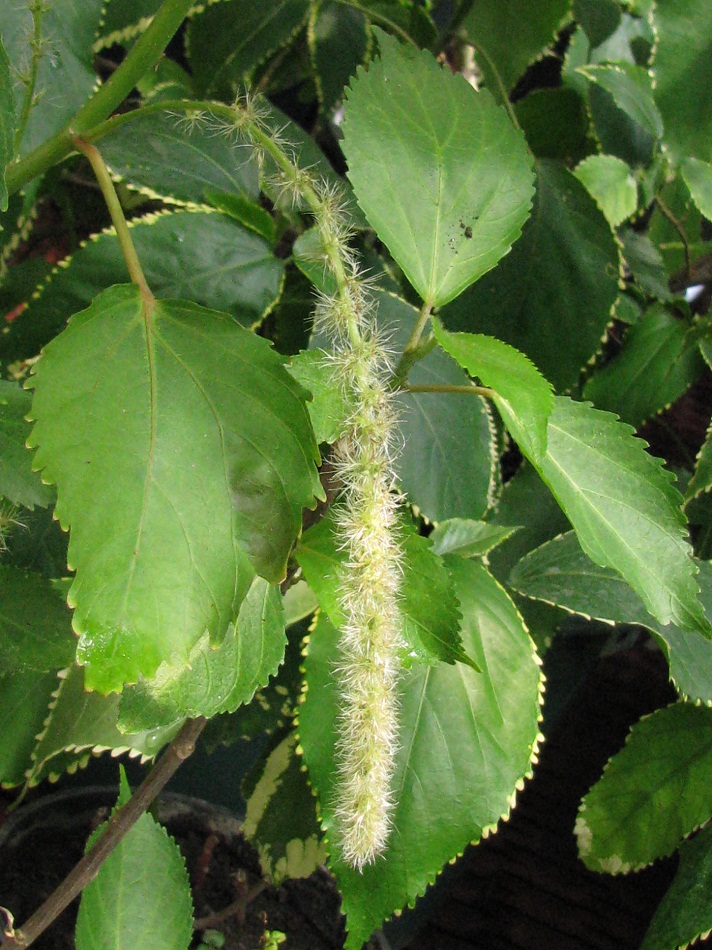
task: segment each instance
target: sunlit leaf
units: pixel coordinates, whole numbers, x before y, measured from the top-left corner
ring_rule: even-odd
[[[575,174],[594,198],[612,226],[616,227],[633,214],[637,206],[637,185],[628,165],[620,159],[610,155],[591,155],[576,167]]]

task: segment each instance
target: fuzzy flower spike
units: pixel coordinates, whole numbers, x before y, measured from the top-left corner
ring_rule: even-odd
[[[393,451],[396,419],[389,382],[391,374],[387,351],[375,324],[375,304],[349,242],[353,232],[339,192],[296,164],[293,148],[271,130],[260,100],[248,99],[235,105],[232,133],[249,141],[262,161],[267,155],[277,170],[267,184],[279,200],[310,209],[319,232],[324,265],[334,278],[336,293],[319,297],[315,320],[331,341],[330,363],[335,376],[347,392],[352,409],[335,447],[337,472],[343,485],[343,501],[337,515],[338,543],[347,556],[341,579],[341,605],[344,616],[337,669],[340,697],[335,842],[344,860],[360,870],[385,851],[393,808],[392,784],[398,729],[397,685],[403,648],[399,602],[401,579],[401,552],[396,523],[398,503],[393,472]]]

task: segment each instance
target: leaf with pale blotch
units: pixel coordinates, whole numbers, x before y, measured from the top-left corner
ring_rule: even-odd
[[[650,74],[642,67],[624,62],[618,62],[614,64],[584,66],[578,69],[588,80],[598,85],[612,96],[617,106],[644,129],[650,135],[659,139],[663,134],[663,123],[654,99]]]
[[[705,218],[712,219],[712,164],[693,158],[688,158],[683,161],[680,169],[683,178],[697,207]]]
[[[527,357],[516,349],[493,337],[481,334],[451,333],[445,330],[437,319],[433,319],[433,331],[437,341],[470,375],[478,377],[484,385],[494,390],[493,398],[506,424],[519,443],[527,442],[528,454],[540,456],[546,451],[547,423],[554,406],[553,388]]]
[[[58,684],[56,672],[16,671],[9,673],[0,673],[0,787],[14,787],[24,783],[28,769],[32,767],[32,754],[37,744],[37,736],[42,732],[50,704]]]
[[[39,446],[34,465],[58,487],[57,517],[70,531],[69,562],[77,572],[69,596],[79,637],[78,660],[87,666],[87,685],[106,692],[153,674],[161,662],[185,662],[191,649],[207,630],[215,643],[221,641],[252,581],[250,562],[264,578],[278,583],[284,576],[287,558],[301,527],[302,510],[322,494],[316,467],[318,455],[302,392],[266,341],[244,330],[230,316],[186,302],[157,301],[144,313],[138,288],[120,285],[106,291],[49,344],[35,367],[32,446]]]
[[[514,129],[506,113],[486,92],[475,92],[463,78],[440,66],[429,52],[401,47],[396,40],[377,30],[382,55],[353,80],[346,99],[343,148],[349,165],[348,175],[367,218],[423,300],[435,307],[449,302],[498,262],[519,236],[530,211],[533,191],[532,162],[522,133]]]
[[[187,950],[192,941],[193,929],[191,888],[185,861],[176,843],[150,814],[144,812],[103,862],[97,874],[83,890],[76,924],[75,937],[77,950],[101,950],[110,946],[114,950],[133,950],[140,947],[150,947],[154,950]],[[118,806],[125,804],[131,794],[122,769],[121,788]],[[102,825],[89,840],[89,847],[99,838],[106,825]]]
[[[699,939],[708,937],[712,930],[712,825],[708,825],[692,838],[682,843],[679,850],[679,864],[673,882],[656,910],[640,950],[671,950],[675,948],[685,948]]]
[[[655,634],[668,658],[670,677],[680,693],[690,699],[712,705],[712,641],[693,630],[685,630],[672,624],[661,625],[646,609],[641,599],[616,571],[597,565],[584,554],[574,532],[568,532],[530,552],[517,563],[509,575],[508,583],[521,594],[590,618],[612,623],[639,624],[648,628]],[[700,598],[707,616],[712,616],[712,562],[699,561]]]
[[[712,162],[712,102],[710,98],[708,78],[712,73],[712,7],[707,0],[661,0],[653,7],[653,19],[656,35],[653,68],[655,83],[655,98],[665,125],[665,146],[676,162],[692,156],[707,162]]]
[[[670,856],[685,837],[710,818],[712,811],[712,785],[709,780],[712,769],[712,709],[685,703],[678,703],[656,711],[633,726],[623,749],[610,760],[602,776],[582,800],[576,823],[579,855],[591,870],[621,873],[642,867],[661,857]]]
[[[416,535],[412,530],[404,530],[401,540],[402,560],[402,578],[399,607],[402,620],[401,632],[407,646],[407,654],[431,663],[439,661],[450,663],[463,662],[473,666],[473,662],[463,649],[459,630],[460,616],[450,577],[441,558],[434,554],[427,540]],[[334,525],[334,516],[331,512],[318,524],[307,531],[301,539],[295,555],[309,585],[334,624],[340,627],[344,620],[340,598],[340,582],[347,560],[346,551],[339,550]]]
[[[599,566],[615,568],[638,593],[649,611],[662,623],[674,622],[687,629],[696,629],[708,636],[712,635],[712,628],[697,598],[696,569],[685,530],[685,520],[680,509],[681,497],[672,484],[673,476],[663,468],[661,461],[648,454],[644,443],[634,437],[632,428],[618,421],[616,417],[565,397],[558,397],[549,423],[547,453],[541,460],[529,458],[554,495],[576,531],[582,548]]]
[[[474,562],[452,556],[449,560],[463,616],[463,646],[485,672],[478,674],[463,665],[412,666],[399,680],[399,737],[393,782],[395,805],[392,830],[384,856],[359,872],[347,866],[332,849],[330,861],[342,894],[348,932],[346,948],[356,950],[385,919],[424,892],[445,865],[508,813],[517,789],[528,774],[537,748],[541,675],[533,645],[509,597],[485,569]],[[322,614],[311,634],[305,663],[306,695],[300,710],[298,730],[310,779],[319,795],[321,819],[328,839],[334,824],[338,691],[333,671],[338,659],[337,633]]]
[[[5,178],[5,169],[14,156],[14,142],[17,129],[18,118],[12,80],[11,65],[1,37],[0,40],[0,211],[8,211],[8,195]]]
[[[619,158],[611,155],[591,155],[577,166],[574,173],[596,201],[611,225],[616,227],[635,213],[637,205],[637,185],[629,166]]]
[[[24,155],[64,128],[96,88],[97,78],[93,69],[93,42],[103,14],[104,0],[54,0],[49,4],[32,4],[21,2],[0,2],[0,34],[11,65],[16,106],[19,114],[23,114],[29,89],[27,83],[34,69],[34,82],[31,88],[32,99],[29,103],[26,124],[20,130],[19,154]],[[36,34],[32,6],[37,9],[38,29]]]
[[[507,526],[493,525],[486,522],[456,518],[441,522],[434,529],[429,537],[434,553],[439,555],[454,554],[464,557],[481,557],[488,553],[519,530],[519,526]]]
[[[33,786],[49,775],[56,776],[63,770],[64,754],[71,753],[73,757],[82,752],[98,754],[109,750],[113,756],[125,753],[144,759],[153,759],[174,736],[182,724],[182,720],[167,727],[140,731],[130,734],[119,732],[117,725],[120,697],[116,695],[103,696],[86,690],[83,670],[75,665],[61,675],[61,681],[51,704],[48,717],[32,753],[32,763],[27,775],[28,785]]]
[[[178,667],[163,663],[152,680],[141,680],[136,686],[125,689],[121,698],[119,729],[129,732],[169,725],[185,718],[203,716],[208,719],[219,713],[232,712],[239,706],[251,701],[257,689],[266,685],[269,678],[275,674],[284,657],[286,641],[280,591],[260,578],[255,578],[240,608],[236,625],[231,625],[218,649],[212,649],[207,634],[200,639],[190,652],[187,665]]]
[[[474,45],[477,64],[486,77],[487,85],[498,98],[509,92],[530,64],[534,62],[553,41],[562,23],[569,16],[570,0],[540,0],[535,5],[528,0],[478,0],[471,7],[462,25],[469,41]]]
[[[53,489],[42,482],[38,474],[32,470],[32,457],[25,444],[31,428],[25,419],[30,410],[31,398],[17,383],[0,380],[0,498],[5,498],[13,504],[19,504],[32,509],[36,504],[43,508],[51,503],[54,497]]]
[[[76,640],[71,627],[71,615],[62,599],[47,579],[38,574],[0,563],[0,668],[5,672],[33,671],[38,672],[56,671],[73,663],[76,647]]]
[[[646,420],[675,402],[702,374],[705,364],[699,352],[701,331],[699,327],[671,313],[658,303],[647,310],[641,318],[628,332],[622,347],[612,360],[590,377],[584,388],[584,397],[591,400],[597,407],[613,412],[636,429]]]
[[[246,800],[246,813],[242,831],[258,850],[262,873],[276,886],[285,880],[308,877],[324,864],[327,855],[316,813],[316,801],[296,752],[297,734],[292,730],[268,748],[243,782],[242,793]]]

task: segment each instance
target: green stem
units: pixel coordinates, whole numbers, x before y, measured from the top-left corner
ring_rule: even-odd
[[[9,194],[14,193],[35,177],[43,173],[70,154],[74,148],[73,137],[85,133],[104,120],[121,104],[142,76],[157,63],[166,47],[182,23],[194,0],[165,0],[145,31],[131,49],[125,60],[112,75],[80,109],[65,129],[57,133],[22,159],[14,163],[7,170],[6,179]]]
[[[334,0],[332,1],[356,10],[362,13],[369,19],[382,23],[408,43],[417,49],[419,49],[418,45],[412,37],[401,27],[395,22],[385,15],[374,10],[364,7],[355,0]]]
[[[98,149],[93,145],[76,136],[73,140],[75,148],[88,158],[100,187],[117,234],[122,252],[131,280],[140,290],[145,306],[151,308],[155,300],[143,273],[117,193],[105,163]]]
[[[14,152],[18,152],[27,124],[32,107],[41,53],[41,30],[42,18],[46,8],[42,0],[34,0],[31,6],[34,33],[30,45],[32,52],[32,60],[21,112],[14,141]]]
[[[393,374],[392,386],[396,388],[404,383],[412,366],[430,352],[435,345],[435,340],[430,336],[421,344],[421,337],[432,312],[433,306],[432,301],[425,301],[421,307],[416,322]]]
[[[691,263],[688,238],[682,224],[659,195],[656,195],[654,200],[660,211],[672,225],[675,229],[680,237],[683,246],[685,259],[686,275],[689,277],[691,269]]]
[[[440,385],[436,384],[429,385],[429,384],[406,384],[401,387],[404,391],[412,393],[451,393],[471,395],[478,395],[488,398],[493,398],[496,394],[494,390],[473,384],[454,385],[444,384]]]

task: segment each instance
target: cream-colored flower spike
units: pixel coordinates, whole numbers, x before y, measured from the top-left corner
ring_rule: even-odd
[[[347,555],[341,583],[341,606],[344,615],[338,669],[340,696],[340,736],[337,745],[336,845],[345,861],[360,869],[385,851],[393,808],[392,783],[398,731],[397,685],[402,648],[399,594],[401,579],[401,553],[397,529],[398,497],[394,489],[393,454],[395,424],[387,351],[376,330],[374,301],[349,244],[353,232],[339,192],[296,165],[293,148],[271,132],[259,100],[249,99],[235,105],[234,133],[250,140],[260,156],[268,154],[279,171],[269,184],[281,203],[305,204],[313,214],[320,233],[324,266],[331,272],[337,288],[333,296],[321,296],[316,307],[316,322],[331,340],[330,365],[348,394],[353,414],[346,420],[336,447],[337,472],[343,485],[343,500],[337,520],[338,542]]]

